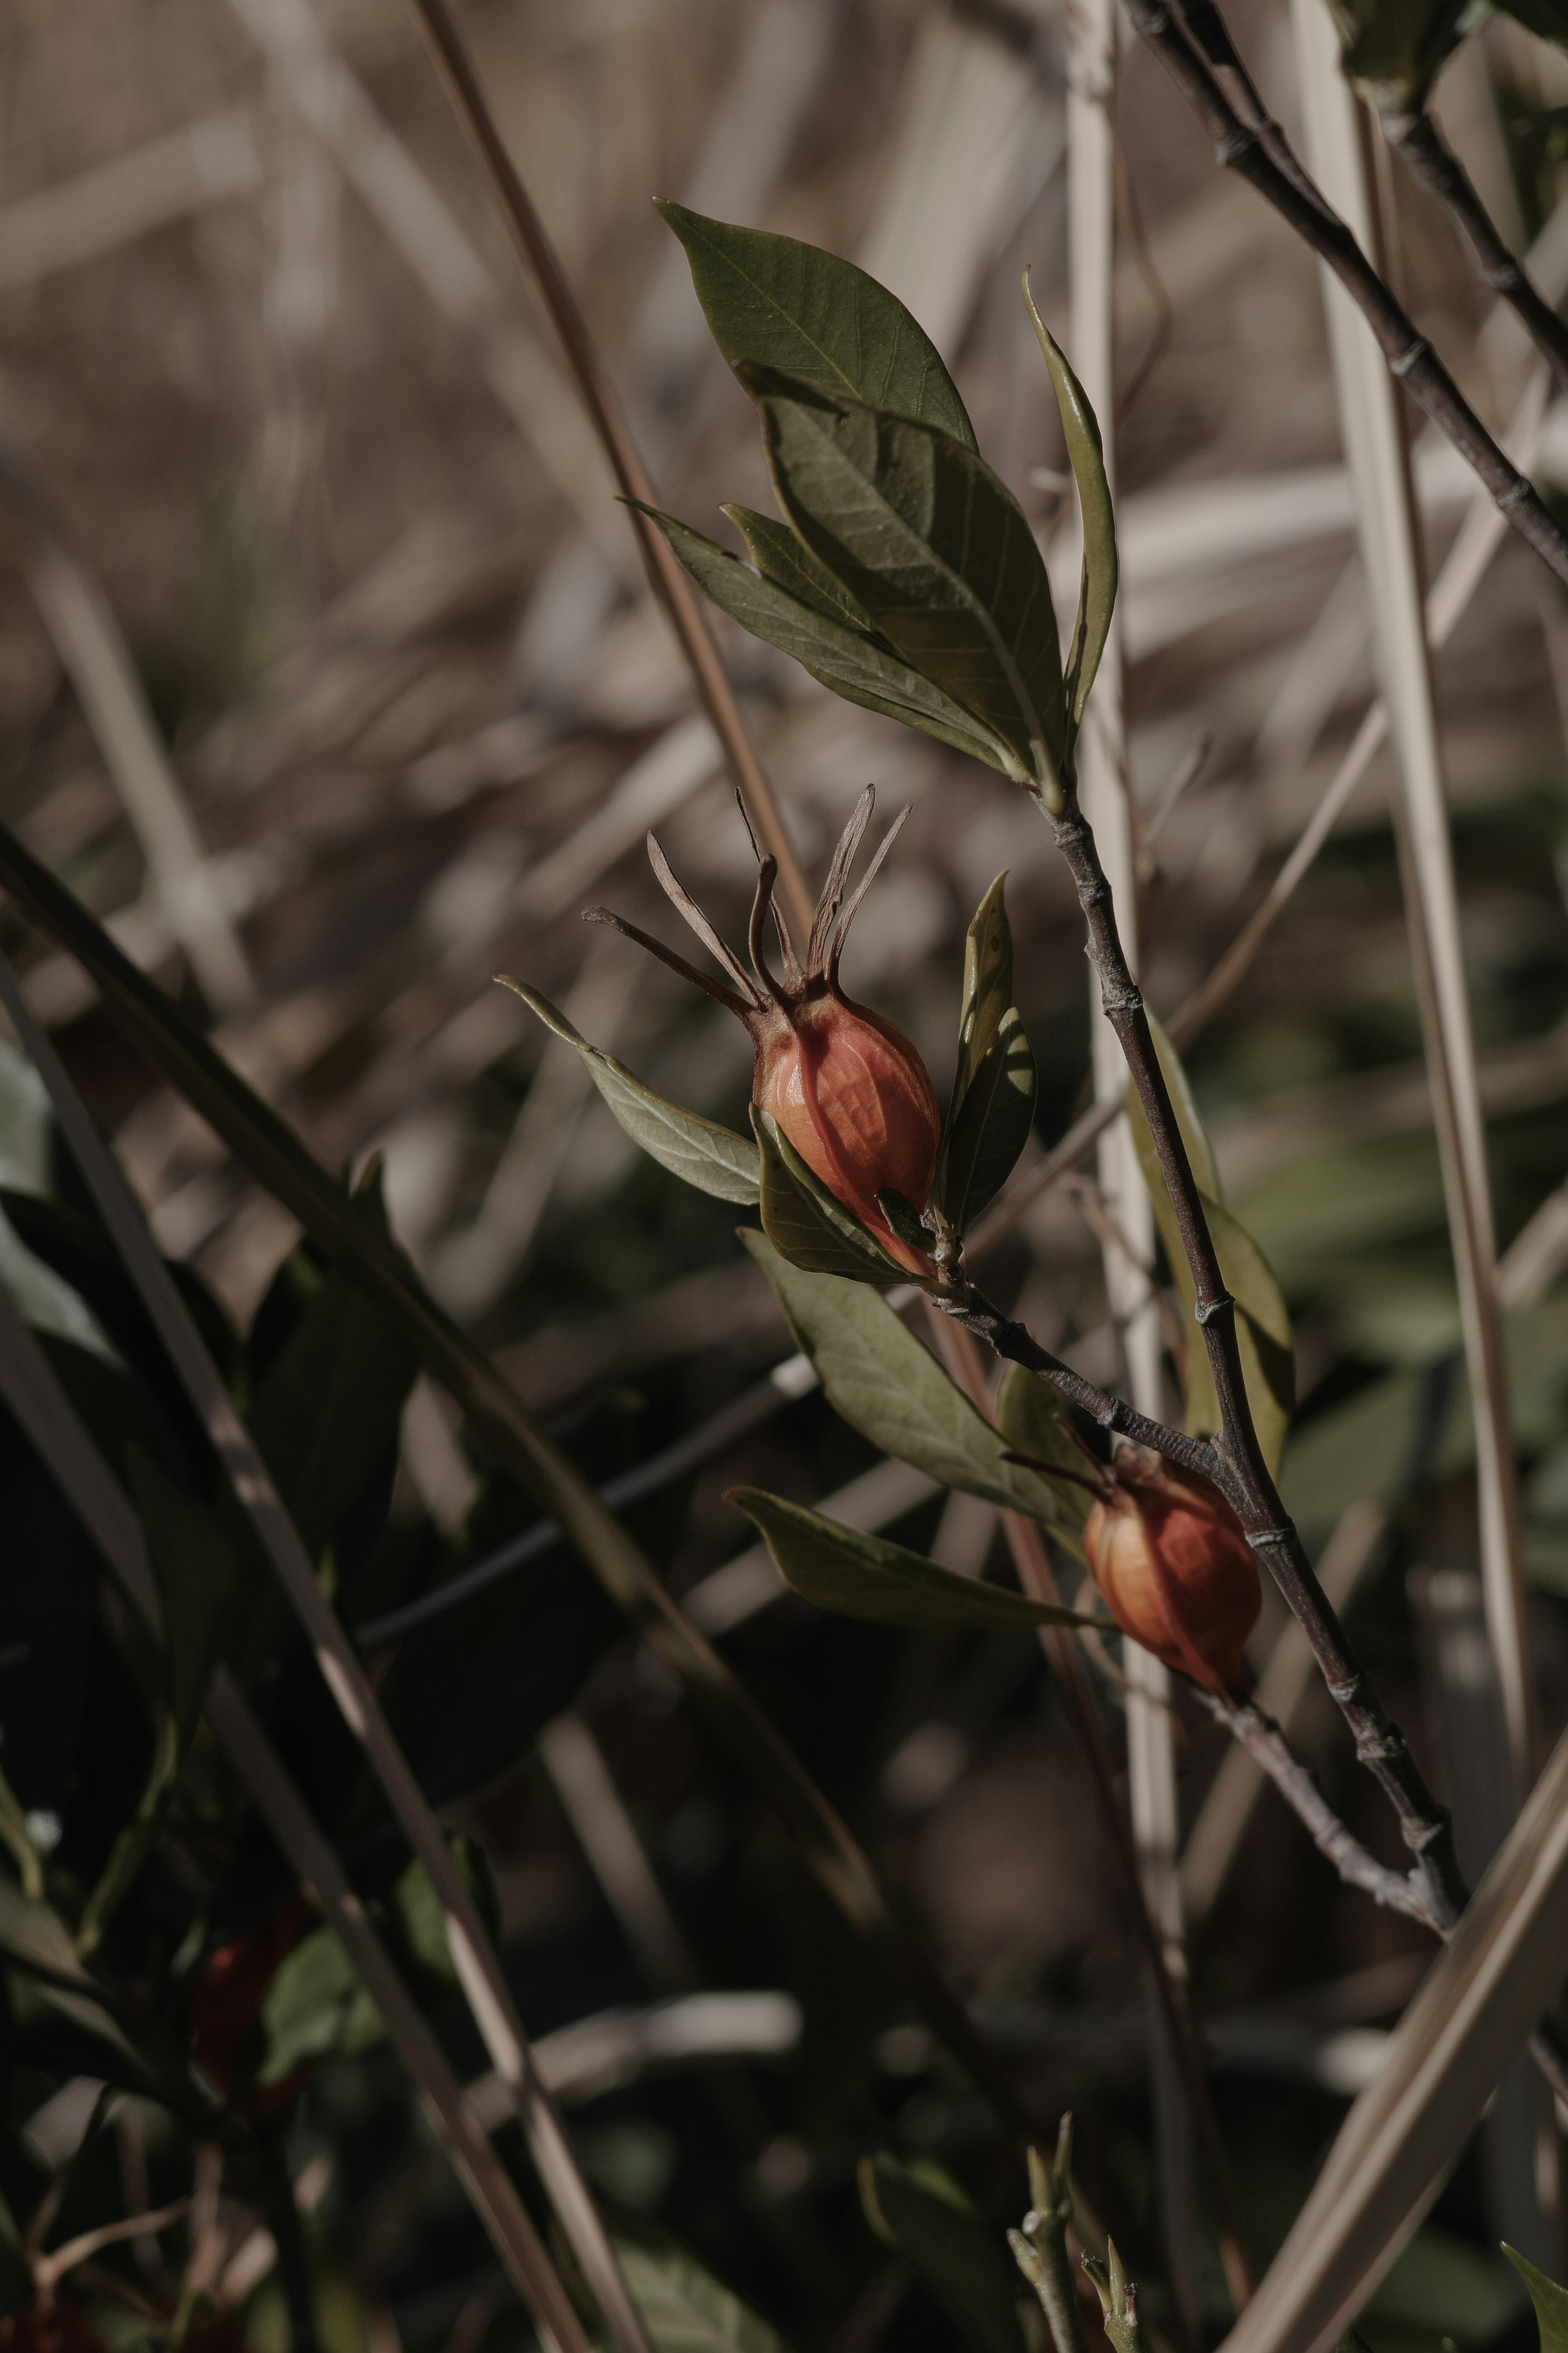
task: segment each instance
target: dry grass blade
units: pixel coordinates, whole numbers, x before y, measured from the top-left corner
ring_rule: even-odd
[[[803,936],[809,932],[814,903],[783,821],[776,798],[748,737],[697,595],[658,530],[640,510],[656,504],[653,491],[621,418],[593,341],[539,216],[494,122],[470,59],[443,0],[412,0],[457,111],[479,154],[513,240],[561,339],[575,383],[630,511],[651,584],[670,619],[701,703],[722,745],[727,763],[758,834],[778,863],[780,886],[789,917]]]
[[[85,965],[103,990],[123,1029],[266,1188],[294,1215],[329,1257],[363,1284],[405,1332],[430,1372],[457,1400],[494,1457],[554,1519],[612,1598],[683,1683],[719,1736],[772,1803],[807,1868],[944,2043],[959,2057],[1010,2127],[1027,2133],[1031,2124],[1013,2080],[891,1905],[866,1853],[774,1727],[670,1598],[647,1560],[573,1466],[534,1425],[501,1371],[433,1303],[395,1245],[359,1217],[292,1134],[120,952],[105,932],[13,838],[0,828],[0,878],[35,917]]]
[[[26,535],[28,584],[63,667],[70,679],[144,854],[172,931],[183,944],[214,1011],[227,1015],[253,1006],[257,990],[243,947],[215,891],[184,795],[164,752],[134,664],[107,600],[75,556],[51,503],[26,459],[12,447],[0,441],[0,488]]]
[[[1514,1461],[1495,1272],[1495,1242],[1483,1125],[1419,575],[1415,516],[1396,390],[1347,294],[1324,282],[1342,432],[1358,499],[1363,551],[1399,783],[1394,807],[1409,934],[1433,1092],[1476,1426],[1482,1571],[1516,1788],[1521,1797],[1533,1775],[1539,1734]],[[1356,103],[1341,71],[1331,25],[1317,0],[1293,0],[1309,147],[1320,182],[1366,244],[1376,232]]]
[[[1377,2078],[1352,2107],[1305,2206],[1251,2305],[1226,2342],[1225,2353],[1325,2353],[1353,2318],[1426,2210],[1504,2069],[1560,1985],[1568,1951],[1568,1742],[1565,1736],[1555,1751],[1448,1945],[1395,2031]]]
[[[641,2317],[624,2283],[606,2230],[532,2059],[500,1963],[433,1813],[391,1732],[358,1655],[317,1584],[311,1562],[161,1256],[151,1240],[140,1209],[47,1039],[27,1009],[7,963],[0,957],[0,998],[48,1090],[63,1135],[140,1298],[315,1651],[321,1672],[375,1775],[436,1894],[457,1974],[495,2066],[512,2088],[528,2146],[552,2206],[622,2353],[652,2353]]]
[[[223,1668],[215,1676],[205,1704],[208,1719],[289,1861],[334,1930],[376,2006],[452,2162],[546,2344],[557,2353],[588,2353],[585,2334],[511,2181],[468,2108],[461,2088],[327,1841],[237,1683]],[[137,1514],[71,1405],[46,1356],[0,1285],[0,1391],[139,1612],[154,1633],[161,1632],[162,1610]]]

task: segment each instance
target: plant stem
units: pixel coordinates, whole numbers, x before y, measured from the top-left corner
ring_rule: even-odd
[[[411,0],[455,110],[476,149],[500,210],[563,347],[584,406],[605,452],[636,532],[651,586],[669,618],[706,713],[754,828],[778,863],[780,892],[802,935],[809,932],[815,903],[786,832],[775,796],[747,734],[699,599],[660,533],[639,509],[657,504],[653,490],[621,417],[589,330],[535,206],[496,125],[479,79],[444,0]]]
[[[1033,2147],[1027,2151],[1031,2204],[1019,2230],[1008,2232],[1008,2242],[1020,2272],[1034,2288],[1048,2323],[1057,2353],[1089,2353],[1075,2277],[1066,2241],[1074,2218],[1070,2176],[1071,2116],[1065,2114],[1060,2122],[1057,2149],[1048,2168]]]
[[[1507,520],[1566,584],[1568,580],[1568,536],[1475,415],[1449,375],[1298,159],[1260,101],[1212,0],[1202,0],[1180,21],[1164,0],[1125,0],[1129,18],[1141,38],[1156,53],[1205,122],[1215,142],[1216,160],[1250,184],[1331,270],[1364,316],[1392,372],[1470,466]]]
[[[1509,304],[1552,367],[1561,387],[1568,391],[1568,327],[1541,294],[1500,233],[1460,163],[1425,109],[1404,109],[1377,103],[1376,111],[1382,133],[1421,186],[1446,206],[1471,248],[1485,283]]]

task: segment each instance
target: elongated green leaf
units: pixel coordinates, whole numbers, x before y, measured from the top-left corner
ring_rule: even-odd
[[[1462,24],[1468,14],[1468,0],[1330,0],[1331,11],[1340,39],[1345,73],[1359,92],[1379,105],[1407,111],[1422,106],[1440,69],[1459,45]],[[1533,31],[1542,32],[1542,20],[1551,23],[1552,0],[1525,0],[1522,5],[1508,8]],[[1545,31],[1543,37],[1562,39],[1561,20],[1559,32]]]
[[[1001,2251],[1000,2234],[988,2226],[953,2181],[928,2160],[910,2167],[885,2153],[862,2160],[858,2174],[862,2203],[872,2228],[897,2250],[946,2312],[963,2343],[975,2353],[1022,2353],[1025,2339],[1017,2310],[1016,2274]]]
[[[647,508],[684,569],[710,599],[751,633],[800,663],[820,682],[850,702],[919,729],[999,770],[1009,773],[1009,747],[958,702],[898,657],[879,638],[860,630],[841,617],[853,601],[844,597],[838,612],[825,610],[773,576],[751,569],[730,553],[672,517]],[[813,565],[808,551],[785,526],[774,526],[781,540],[792,540]]]
[[[721,510],[742,534],[754,567],[764,578],[824,617],[842,623],[862,636],[875,637],[870,619],[835,575],[816,556],[803,538],[791,526],[737,503],[725,503]]]
[[[852,402],[831,402],[789,375],[745,364],[737,371],[760,409],[776,488],[790,520],[902,659],[960,703],[1009,748],[1012,774],[1058,804],[1064,735],[1063,690],[1054,609],[1044,564],[1023,511],[980,457],[940,431]]]
[[[1087,1488],[1077,1482],[1089,1473],[1084,1459],[1064,1430],[1062,1420],[1068,1409],[1063,1400],[1042,1379],[1021,1365],[1008,1366],[998,1393],[995,1414],[996,1426],[1008,1451],[1053,1464],[1071,1476],[1054,1488],[1066,1523],[1079,1532],[1094,1500]]]
[[[1211,1148],[1199,1121],[1181,1060],[1162,1029],[1150,1022],[1226,1284],[1237,1302],[1237,1331],[1245,1386],[1262,1451],[1272,1472],[1279,1470],[1295,1400],[1295,1367],[1289,1315],[1279,1285],[1258,1245],[1208,1188],[1219,1183]],[[1142,1106],[1131,1084],[1127,1095],[1128,1114],[1173,1279],[1186,1313],[1185,1423],[1190,1435],[1211,1435],[1221,1426],[1218,1402],[1200,1328],[1194,1318],[1196,1294],[1173,1209]]]
[[[762,1162],[761,1203],[763,1231],[778,1254],[797,1268],[849,1281],[888,1286],[914,1278],[879,1245],[861,1221],[822,1185],[769,1116],[752,1107],[752,1117]]]
[[[1084,547],[1080,599],[1066,671],[1072,730],[1079,726],[1110,631],[1118,585],[1119,566],[1113,509],[1098,422],[1083,388],[1036,309],[1026,269],[1024,275],[1024,297],[1057,399],[1083,522]]]
[[[140,2068],[146,2065],[109,2007],[102,1989],[84,1967],[64,1921],[47,1903],[28,1899],[9,1879],[0,1874],[0,1955],[15,1959],[29,1976],[42,2003],[102,2041]]]
[[[133,1815],[117,1834],[103,1870],[84,1907],[76,1937],[77,1949],[85,1957],[95,1952],[110,1918],[138,1877],[157,1832],[180,1763],[179,1731],[173,1715],[165,1715],[158,1724],[147,1782]]]
[[[629,2289],[658,2353],[784,2353],[784,2339],[681,2247],[653,2244],[642,2237],[616,2233],[615,2250]]]
[[[179,1487],[134,1444],[127,1450],[127,1469],[163,1606],[168,1704],[175,1728],[177,1755],[183,1757],[194,1734],[213,1673],[225,1649],[237,1569],[226,1536],[216,1514]]]
[[[413,1338],[429,1372],[449,1389],[497,1460],[551,1515],[637,1630],[681,1679],[718,1734],[777,1810],[791,1841],[828,1895],[1016,2131],[1028,2128],[1014,2084],[949,1988],[894,1911],[866,1854],[792,1751],[717,1653],[679,1612],[647,1559],[573,1465],[537,1428],[502,1373],[433,1302],[396,1244],[354,1216],[348,1196],[317,1164],[285,1124],[227,1066],[161,990],[136,969],[91,915],[1,826],[0,881],[99,984],[122,1029],[193,1104],[256,1178],[289,1209],[325,1252],[361,1280]]]
[[[966,943],[958,1053],[952,1097],[938,1167],[938,1198],[946,1216],[961,1234],[1000,1188],[1022,1152],[1032,1125],[1037,1088],[1034,1057],[1012,997],[1013,950],[1004,896],[1005,873],[989,887],[970,926]]]
[[[727,1490],[726,1499],[745,1514],[761,1534],[784,1581],[804,1599],[821,1609],[862,1620],[910,1628],[1026,1629],[1045,1624],[1110,1626],[1110,1621],[1086,1618],[1010,1589],[959,1575],[886,1538],[855,1531],[810,1510],[752,1487]]]
[[[584,1039],[566,1018],[536,990],[509,976],[500,976],[501,983],[522,999],[545,1025],[579,1053],[597,1090],[619,1124],[643,1150],[674,1175],[717,1198],[749,1205],[758,1201],[759,1183],[755,1147],[731,1131],[670,1103],[652,1092],[615,1058]]]
[[[1568,2290],[1552,2280],[1525,2256],[1505,2242],[1502,2251],[1526,2284],[1531,2298],[1539,2325],[1541,2353],[1568,2353]]]
[[[312,1558],[316,1558],[384,1465],[397,1435],[402,1410],[419,1368],[418,1353],[384,1309],[347,1274],[335,1269],[318,1276],[318,1287],[295,1330],[259,1383],[247,1420]],[[355,1196],[355,1212],[386,1229],[377,1176]]]
[[[831,397],[844,396],[936,427],[971,448],[976,447],[972,425],[938,352],[905,307],[865,271],[840,258],[789,237],[711,220],[668,200],[657,207],[686,249],[697,293],[717,345],[731,366],[747,360],[784,369]]]
[[[1079,1535],[1085,1514],[1077,1488],[1053,1482],[1003,1458],[1010,1444],[973,1407],[943,1368],[885,1303],[875,1295],[788,1263],[764,1236],[745,1232],[741,1237],[772,1282],[798,1345],[816,1366],[833,1409],[883,1452],[911,1463],[944,1486],[956,1487],[1039,1520],[1081,1558]]]

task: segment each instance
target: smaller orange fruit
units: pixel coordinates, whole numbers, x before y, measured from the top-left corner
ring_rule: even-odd
[[[1084,1544],[1097,1585],[1121,1630],[1171,1666],[1213,1692],[1232,1683],[1260,1608],[1260,1588],[1252,1552],[1237,1514],[1214,1483],[1141,1446],[1120,1447],[1109,1479],[1084,1527]]]

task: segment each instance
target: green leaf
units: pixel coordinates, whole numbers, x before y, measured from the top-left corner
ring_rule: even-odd
[[[814,678],[843,698],[919,730],[1005,773],[1011,773],[1012,755],[1006,744],[961,704],[899,658],[880,638],[844,618],[853,601],[844,595],[836,611],[796,593],[772,575],[752,570],[722,548],[669,515],[643,509],[659,527],[677,559],[706,596],[749,632],[803,665]],[[826,571],[786,526],[773,525],[780,540],[794,543],[815,575]]]
[[[1149,1027],[1198,1189],[1213,1201],[1223,1202],[1224,1195],[1213,1150],[1198,1113],[1185,1070],[1176,1049],[1156,1017],[1147,1014]]]
[[[236,1578],[235,1561],[218,1516],[175,1483],[134,1444],[127,1449],[127,1468],[163,1604],[168,1699],[179,1757],[187,1752],[214,1671],[224,1651]]]
[[[1113,509],[1098,421],[1081,385],[1037,311],[1026,269],[1023,281],[1025,301],[1055,393],[1082,516],[1084,544],[1080,595],[1066,674],[1073,733],[1081,724],[1087,702],[1109,635],[1118,586],[1119,565]]]
[[[402,1411],[419,1368],[418,1353],[382,1307],[345,1273],[332,1269],[321,1280],[297,1326],[258,1385],[247,1416],[251,1431],[312,1558],[316,1559],[375,1478],[397,1439]],[[354,1197],[354,1212],[386,1232],[378,1166]]]
[[[132,1888],[146,1859],[159,1828],[180,1765],[179,1729],[172,1714],[163,1715],[156,1727],[153,1754],[148,1778],[134,1814],[117,1835],[102,1872],[83,1910],[76,1938],[78,1952],[86,1958],[96,1949],[110,1917]]]
[[[1294,1357],[1289,1313],[1278,1282],[1259,1249],[1237,1220],[1200,1187],[1200,1198],[1223,1278],[1237,1304],[1237,1333],[1245,1388],[1261,1449],[1271,1472],[1279,1471],[1295,1398]],[[1173,1280],[1186,1312],[1185,1427],[1191,1435],[1209,1435],[1220,1428],[1219,1406],[1201,1331],[1194,1318],[1195,1288],[1182,1242],[1179,1227],[1141,1104],[1131,1086],[1128,1092],[1128,1113]]]
[[[26,1811],[5,1776],[0,1771],[0,1839],[9,1850],[16,1864],[23,1895],[30,1901],[42,1901],[45,1892],[42,1860],[27,1830]]]
[[[978,1578],[964,1577],[887,1538],[851,1530],[827,1517],[758,1489],[738,1486],[725,1496],[757,1526],[786,1585],[817,1609],[865,1621],[912,1628],[1000,1630],[1034,1628],[1043,1624],[1110,1626],[1110,1621],[1089,1618]]]
[[[915,1278],[886,1251],[859,1219],[823,1186],[769,1116],[752,1106],[752,1118],[762,1162],[761,1207],[763,1231],[778,1254],[796,1268],[858,1282],[888,1286]]]
[[[1037,1089],[1035,1060],[1013,999],[1013,948],[1004,896],[1005,873],[990,885],[970,926],[966,943],[957,1064],[938,1167],[938,1199],[945,1215],[961,1233],[994,1197],[1015,1166],[1032,1127]]]
[[[995,1408],[995,1423],[1008,1450],[1054,1465],[1075,1477],[1054,1489],[1066,1519],[1080,1531],[1093,1504],[1089,1490],[1075,1482],[1086,1474],[1085,1460],[1062,1427],[1068,1408],[1056,1391],[1026,1366],[1012,1364],[1004,1376]]]
[[[1469,11],[1470,0],[1329,0],[1340,42],[1344,70],[1356,90],[1377,105],[1412,111],[1422,107],[1440,69],[1459,45],[1461,29]],[[1548,39],[1561,39],[1561,31],[1544,29],[1552,21],[1551,0],[1512,0],[1508,11]]]
[[[720,509],[743,535],[754,567],[765,579],[821,617],[843,624],[861,637],[875,638],[870,617],[792,527],[740,504],[729,502]]]
[[[666,1101],[647,1088],[617,1060],[584,1039],[570,1022],[542,995],[510,976],[499,976],[502,983],[522,999],[547,1027],[578,1051],[596,1088],[622,1128],[651,1157],[679,1178],[720,1198],[750,1205],[758,1200],[758,1172],[755,1147],[730,1130]]]
[[[1081,1559],[1079,1535],[1085,1514],[1077,1487],[1049,1483],[1037,1473],[1004,1460],[1009,1442],[980,1414],[931,1355],[879,1296],[791,1264],[763,1236],[751,1232],[741,1238],[772,1282],[797,1344],[812,1361],[833,1409],[881,1451],[910,1463],[944,1486],[956,1487],[1037,1519]]]
[[[903,661],[958,702],[1009,749],[1009,772],[1059,807],[1058,774],[1064,749],[1063,690],[1055,616],[1046,569],[1028,522],[1012,495],[975,452],[939,431],[854,402],[828,400],[797,379],[747,364],[737,372],[762,413],[773,480],[789,519]]]
[[[947,2314],[963,2343],[976,2353],[1023,2353],[1025,2338],[1017,2310],[1016,2275],[1002,2251],[1000,2234],[988,2226],[946,2172],[929,2159],[906,2166],[884,2152],[861,2161],[858,2177],[863,2207],[873,2230],[899,2253]]]
[[[1540,2330],[1541,2353],[1568,2353],[1568,2289],[1559,2285],[1514,2248],[1504,2242],[1501,2250],[1528,2287],[1535,2310]]]
[[[910,1247],[928,1252],[934,1238],[923,1225],[914,1206],[897,1189],[889,1187],[879,1189],[875,1198],[879,1208],[891,1230]]]
[[[652,2244],[641,2232],[637,2236],[616,2234],[614,2247],[626,2282],[658,2353],[784,2353],[784,2339],[679,2246]]]
[[[102,1989],[84,1967],[63,1919],[46,1903],[27,1899],[13,1883],[0,1875],[0,1953],[15,1961],[45,2006],[55,2010],[142,2068],[148,2067],[109,2008]]]
[[[320,1926],[305,1936],[282,1961],[269,1983],[259,2014],[266,2039],[266,2054],[257,2078],[262,2087],[279,2083],[305,2061],[336,2051],[351,2052],[366,2047],[385,2031],[378,2010],[361,1984],[344,1949],[330,1927]]]
[[[936,427],[973,449],[973,428],[936,348],[903,305],[865,271],[838,257],[789,237],[711,220],[668,200],[657,207],[687,251],[694,285],[717,346],[731,365],[748,361],[781,368],[832,398],[844,396]]]

